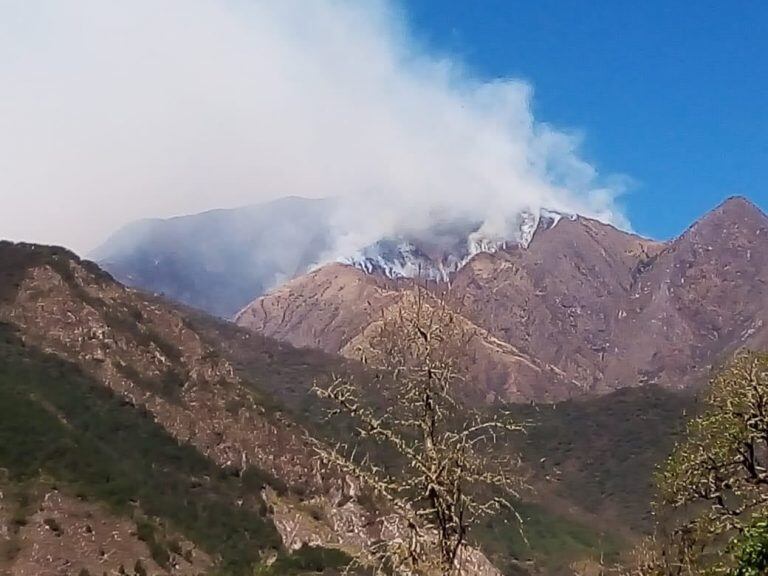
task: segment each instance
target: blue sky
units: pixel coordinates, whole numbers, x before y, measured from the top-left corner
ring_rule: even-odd
[[[768,208],[768,1],[714,2],[598,0],[585,3],[573,0],[538,0],[534,2],[431,0],[415,0],[402,3],[415,35],[429,49],[459,56],[473,71],[486,78],[516,76],[529,80],[535,89],[534,108],[537,119],[584,132],[584,154],[604,172],[625,173],[636,181],[622,201],[637,232],[659,238],[675,236],[695,219],[731,194],[744,194],[764,209]]]

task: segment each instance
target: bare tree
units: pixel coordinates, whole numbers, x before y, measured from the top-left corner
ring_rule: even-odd
[[[367,388],[359,379],[336,375],[328,385],[315,387],[316,394],[332,403],[331,418],[343,414],[354,419],[358,439],[351,445],[328,446],[319,442],[313,443],[320,458],[356,479],[362,486],[373,491],[397,519],[398,535],[382,540],[366,552],[363,561],[381,571],[405,575],[457,575],[468,555],[468,531],[481,518],[508,508],[520,521],[510,501],[524,484],[518,458],[500,457],[496,443],[501,436],[522,430],[522,426],[500,411],[490,418],[468,408],[461,399],[461,386],[470,386],[462,360],[474,338],[462,318],[424,290],[419,289],[383,315],[357,349],[362,360],[377,371],[376,388]],[[399,465],[388,470],[359,448],[360,439],[383,444],[398,456]]]

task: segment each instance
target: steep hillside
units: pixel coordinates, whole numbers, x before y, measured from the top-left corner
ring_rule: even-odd
[[[563,218],[538,228],[527,245],[519,244],[474,256],[451,277],[450,284],[428,283],[427,287],[454,307],[484,344],[488,357],[473,362],[479,395],[490,401],[559,400],[585,394],[601,394],[625,387],[651,383],[670,388],[684,388],[700,382],[712,367],[739,346],[764,345],[768,339],[765,317],[768,303],[768,217],[745,199],[732,198],[697,223],[676,240],[664,244],[650,241],[586,218]],[[250,304],[235,319],[240,325],[298,345],[347,354],[380,314],[414,289],[410,281],[391,282],[358,269],[332,265],[285,284]],[[524,361],[507,362],[510,354]]]
[[[316,348],[356,359],[359,350],[375,332],[378,320],[411,295],[416,284],[411,279],[390,279],[368,274],[357,268],[340,264],[331,264],[285,284],[236,315],[235,321],[240,325],[303,348]],[[578,384],[565,376],[560,370],[529,355],[465,319],[465,330],[473,335],[465,358],[472,366],[474,388],[469,395],[481,400],[521,396],[542,401],[550,401],[578,394]],[[437,306],[439,296],[434,299]]]
[[[604,379],[609,386],[634,375],[641,381],[683,388],[701,379],[712,366],[739,347],[765,348],[768,340],[768,217],[746,199],[735,198],[728,201],[690,227],[683,235],[671,242],[638,274],[625,309],[626,316],[617,337],[610,364],[606,367]]]
[[[346,555],[377,536],[379,525],[370,512],[370,503],[353,497],[351,485],[330,471],[321,470],[305,442],[305,431],[330,440],[349,437],[351,430],[326,427],[321,408],[308,392],[315,379],[339,370],[358,369],[320,352],[302,351],[217,320],[122,287],[95,266],[62,249],[0,242],[0,321],[3,325],[0,352],[0,493],[1,571],[12,575],[111,570],[182,574],[221,570],[230,575],[250,573],[254,566],[271,564],[266,573],[290,574],[342,564]],[[521,573],[520,557],[543,563],[542,553],[554,537],[563,543],[558,556],[548,560],[559,566],[593,553],[600,539],[582,519],[532,503],[526,507],[532,525],[548,526],[526,544],[520,535],[504,539],[493,552],[509,573]]]
[[[0,573],[16,575],[124,569],[136,572],[137,562],[151,574],[248,573],[256,565],[272,563],[265,573],[290,574],[342,564],[345,557],[378,534],[368,499],[350,493],[350,484],[318,466],[304,440],[304,432],[333,441],[355,433],[346,423],[331,427],[323,418],[323,408],[308,391],[315,380],[335,372],[364,369],[317,350],[302,350],[195,311],[124,288],[92,264],[58,248],[0,243],[0,552]],[[652,465],[664,457],[666,443],[648,440],[645,452],[630,414],[657,410],[659,406],[629,399],[614,417],[607,405],[575,404],[576,409],[529,412],[521,406],[519,417],[531,421],[530,443],[519,446],[527,453],[537,489],[518,505],[525,520],[525,540],[513,525],[496,520],[476,531],[475,537],[505,574],[522,574],[537,566],[547,574],[566,574],[571,562],[601,553],[614,554],[648,524],[640,520],[631,531],[623,530],[628,510],[644,514]],[[554,454],[574,438],[589,438],[601,413],[608,433],[602,443],[577,444],[557,459],[558,479],[541,462],[542,454]],[[652,429],[659,438],[669,438],[680,416],[673,401],[660,411],[664,424]],[[641,464],[632,471],[632,481],[616,457],[629,445]],[[594,515],[595,495],[604,496],[606,509]],[[380,293],[385,299],[396,282],[381,281]],[[604,492],[605,483],[615,482],[624,489]],[[617,467],[618,480],[607,472]]]
[[[3,553],[0,569],[12,575],[73,573],[134,568],[138,561],[151,573],[198,573],[219,568],[229,574],[250,574],[254,566],[270,564],[273,574],[302,573],[311,567],[336,566],[344,561],[344,553],[304,545],[324,545],[353,551],[367,535],[363,508],[343,496],[341,479],[318,473],[300,428],[260,405],[253,389],[240,379],[232,365],[190,327],[183,314],[166,304],[125,289],[93,265],[62,249],[0,243],[0,413],[0,480],[3,484]],[[319,521],[311,515],[328,507]]]
[[[511,408],[519,417],[531,422],[522,450],[527,460],[535,464],[540,475],[548,479],[552,489],[562,500],[578,505],[581,509],[593,511],[606,525],[620,527],[638,533],[649,529],[652,524],[650,505],[654,496],[652,472],[665,459],[684,430],[686,420],[698,410],[697,397],[689,391],[676,391],[650,385],[645,387],[628,388],[598,397],[584,397],[559,403],[554,406],[518,406]]]

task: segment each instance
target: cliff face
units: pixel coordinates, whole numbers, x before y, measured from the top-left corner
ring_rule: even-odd
[[[768,218],[751,203],[734,197],[693,225],[679,239],[659,244],[586,218],[562,218],[555,224],[537,230],[528,243],[476,255],[450,277],[450,286],[427,282],[426,287],[451,303],[483,343],[485,351],[474,364],[477,397],[504,401],[559,400],[583,394],[600,394],[629,386],[656,384],[671,388],[684,388],[702,381],[712,366],[739,347],[764,345],[768,337],[765,325],[768,270]],[[240,325],[297,345],[344,353],[376,319],[379,314],[415,288],[411,280],[390,281],[354,268],[332,265],[289,282],[248,305],[235,319]],[[510,354],[522,361],[509,362]]]

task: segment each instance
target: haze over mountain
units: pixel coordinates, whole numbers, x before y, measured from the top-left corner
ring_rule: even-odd
[[[0,189],[8,191],[0,223],[5,238],[63,244],[84,254],[119,225],[143,217],[180,215],[263,202],[298,193],[314,198],[344,197],[347,229],[338,250],[346,253],[407,228],[424,228],[435,211],[475,217],[500,234],[507,218],[526,208],[549,207],[626,223],[624,213],[614,199],[625,188],[625,179],[601,172],[581,151],[581,135],[569,127],[565,130],[534,116],[533,88],[522,79],[504,76],[480,77],[457,57],[429,51],[409,30],[406,11],[396,0],[243,2],[236,0],[167,0],[162,10],[151,0],[112,3],[72,0],[67,3],[6,0],[0,21],[0,60],[0,83],[3,87],[3,123],[0,132]]]
[[[258,295],[286,280],[303,273],[331,248],[330,223],[332,201],[287,198],[268,203],[234,210],[217,210],[196,215],[165,220],[144,220],[122,228],[90,255],[117,278],[129,285],[164,294],[171,298],[224,317],[230,317]]]
[[[494,251],[508,244],[527,244],[538,225],[557,222],[564,215],[542,209],[530,209],[499,216],[492,231],[487,220],[467,214],[457,218],[449,212],[435,211],[429,224],[419,227],[387,227],[398,232],[385,236],[360,235],[358,230],[369,225],[372,231],[380,230],[378,222],[383,215],[374,207],[362,215],[350,210],[350,199],[312,199],[290,197],[261,204],[237,209],[219,210],[165,220],[159,219],[138,221],[117,231],[89,256],[126,284],[165,294],[171,298],[224,317],[231,317],[257,296],[317,266],[336,261],[355,265],[370,272],[377,271],[389,277],[421,277],[445,280],[476,253]]]
[[[768,341],[768,217],[744,198],[732,198],[699,220],[677,239],[663,243],[648,240],[587,218],[540,219],[528,244],[513,243],[474,255],[450,275],[450,283],[428,283],[430,290],[456,307],[475,336],[469,360],[475,371],[474,392],[490,401],[558,400],[584,394],[598,394],[629,386],[655,384],[671,388],[684,388],[703,381],[711,368],[741,346],[762,348]],[[235,319],[241,325],[296,345],[354,356],[377,318],[413,292],[415,283],[408,279],[388,279],[380,270],[331,264],[288,282],[251,303]]]

